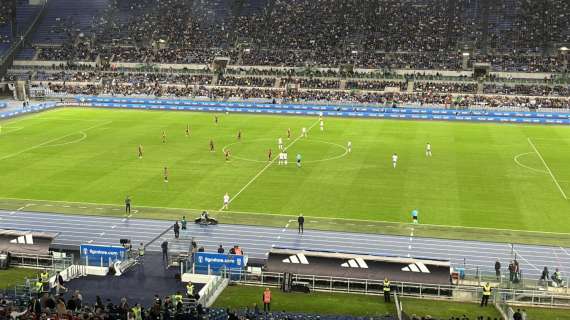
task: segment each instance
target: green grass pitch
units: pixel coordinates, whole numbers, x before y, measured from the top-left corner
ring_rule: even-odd
[[[0,145],[0,198],[50,200],[121,205],[125,196],[131,195],[134,206],[185,208],[219,210],[225,192],[232,196],[231,211],[298,215],[302,213],[310,217],[340,218],[400,222],[409,222],[411,209],[419,208],[421,224],[526,230],[563,233],[570,233],[568,221],[570,185],[570,127],[553,126],[458,123],[325,118],[325,129],[322,133],[315,117],[307,117],[218,114],[219,124],[214,124],[214,114],[199,113],[65,108],[1,122]],[[277,157],[277,137],[282,137],[289,152],[289,165],[268,164],[267,153],[270,148]],[[231,161],[225,161],[222,148],[229,145],[232,154]],[[432,143],[433,157],[425,157],[425,142]],[[399,156],[398,168],[392,168],[391,155],[396,152]],[[298,152],[302,155],[302,168],[295,167],[294,158]],[[302,127],[311,128],[307,138],[298,138]],[[163,166],[169,168],[169,183],[163,181]],[[143,160],[137,157],[137,148],[140,143],[144,149]],[[209,139],[214,140],[216,152],[209,152]],[[352,141],[352,153],[346,154],[347,141]],[[165,129],[168,143],[162,143],[161,133]],[[185,129],[189,123],[192,135],[186,138]],[[287,128],[292,129],[292,138],[287,140]],[[239,129],[243,132],[241,142],[236,139]]]

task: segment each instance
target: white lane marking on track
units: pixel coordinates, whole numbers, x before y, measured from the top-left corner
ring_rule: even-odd
[[[565,200],[568,200],[567,196],[563,189],[561,187],[557,180],[552,172],[552,171],[538,150],[530,138],[527,138],[527,140],[541,160],[551,177],[557,187],[561,193]]]
[[[229,200],[230,205],[247,187],[248,187],[275,162],[278,158],[279,157],[275,157],[266,165],[249,181]],[[284,148],[285,151],[295,144],[298,141],[304,136],[300,135]],[[307,129],[307,132],[310,132],[313,127],[319,123],[318,119],[316,122]],[[217,211],[222,211],[225,207],[223,206]]]
[[[567,255],[570,256],[570,254],[567,250],[562,247],[558,247]]]
[[[514,253],[523,260],[530,266],[537,271],[541,272],[539,271],[542,271],[539,269],[533,264],[529,261],[523,256],[515,249],[513,249]],[[508,244],[509,248],[511,248],[510,244],[509,246]]]
[[[526,169],[528,169],[539,173],[548,174],[548,172],[544,170],[537,169],[529,166],[527,166],[521,163],[518,159],[523,156],[531,154],[535,154],[535,152],[529,152],[525,153],[522,153],[517,155],[513,158],[516,164]]]
[[[313,234],[305,235],[305,239],[319,243],[335,244],[339,237],[348,238],[358,243],[360,242],[379,243],[390,246],[396,246],[402,244],[401,237],[396,236],[378,237],[373,237],[363,234],[352,234],[333,232],[323,232],[315,231]],[[99,218],[83,216],[77,219],[68,216],[56,215],[52,215],[46,216],[41,214],[31,213],[26,213],[18,215],[22,218],[15,218],[23,221],[29,218],[39,221],[45,221],[52,224],[57,224],[60,228],[63,225],[76,225],[78,221],[89,221],[93,225],[108,225],[114,223],[119,219],[115,218]],[[431,250],[440,251],[445,251],[454,245],[465,247],[475,245],[482,247],[487,251],[491,251],[502,250],[503,244],[493,243],[476,243],[468,241],[448,240],[444,242],[435,239],[421,238],[421,245],[429,245]],[[221,232],[230,233],[234,232],[237,233],[249,232],[248,227],[236,225],[231,226],[221,226]],[[256,234],[250,236],[257,238],[270,237],[275,234],[274,230],[270,228],[266,228],[256,231]],[[524,250],[525,254],[540,255],[545,252],[543,248],[538,248],[537,250]],[[133,223],[141,225],[143,229],[148,229],[144,227],[148,221],[135,219]],[[292,236],[290,238],[297,238]]]
[[[3,160],[14,157],[29,151],[34,150],[36,149],[65,138],[73,135],[77,133],[77,131],[57,138],[51,139],[49,140],[28,148],[22,150],[17,152],[0,157],[0,161]],[[79,131],[87,131],[112,123],[112,121],[106,121],[108,122],[101,123],[87,128]]]

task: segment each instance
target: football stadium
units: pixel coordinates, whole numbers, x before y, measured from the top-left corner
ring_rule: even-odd
[[[198,320],[255,319],[264,320],[470,320],[570,320],[570,2],[562,0],[0,0],[0,320]]]

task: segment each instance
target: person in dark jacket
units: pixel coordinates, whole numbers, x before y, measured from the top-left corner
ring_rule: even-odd
[[[499,260],[500,259],[497,259],[494,266],[496,274],[496,278],[499,282],[500,281],[501,275],[501,264]]]
[[[304,230],[304,222],[305,222],[304,218],[302,214],[300,214],[298,218],[298,233],[303,234]]]
[[[179,221],[176,221],[173,227],[175,238],[176,239],[180,238],[179,237],[180,226],[178,222]]]

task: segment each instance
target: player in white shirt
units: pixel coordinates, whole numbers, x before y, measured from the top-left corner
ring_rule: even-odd
[[[278,144],[279,150],[283,150],[283,141],[281,137],[279,137],[278,140]]]
[[[281,151],[278,155],[278,165],[282,165],[284,161],[284,153],[282,152]]]
[[[303,127],[302,130],[302,137],[307,137],[307,131],[305,127]]]
[[[320,123],[320,130],[323,131],[324,131],[324,122],[321,118]]]
[[[431,145],[429,142],[426,145],[426,157],[430,157],[432,156]]]
[[[230,195],[229,197],[228,193],[224,193],[226,194],[223,197],[223,209],[227,210],[229,205],[230,199]]]
[[[287,151],[284,151],[283,154],[283,164],[286,165],[288,164],[288,155]]]
[[[396,168],[398,159],[398,157],[397,153],[394,153],[392,156],[393,168]]]
[[[347,149],[348,153],[351,153],[352,147],[352,142],[350,141],[348,141],[347,145]]]

